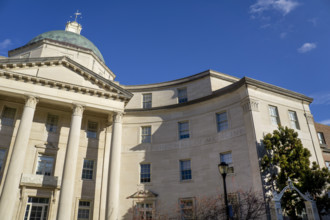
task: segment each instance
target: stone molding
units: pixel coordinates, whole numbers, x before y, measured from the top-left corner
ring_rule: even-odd
[[[25,107],[29,107],[35,109],[36,107],[37,102],[38,104],[38,99],[34,96],[30,95],[27,95],[26,100]]]
[[[251,112],[249,111],[254,111],[259,112],[259,100],[257,100],[248,98],[244,100],[241,103],[241,105],[243,109],[244,113]]]
[[[82,117],[84,110],[84,106],[80,104],[73,104],[73,116],[78,116]]]
[[[309,113],[306,113],[304,114],[307,120],[308,124],[313,125],[314,123],[313,115]]]
[[[48,176],[32,174],[22,174],[21,180],[20,183],[21,186],[38,187],[42,187],[57,188],[59,189],[61,185],[61,183],[60,179],[56,176]]]
[[[123,113],[121,112],[116,112],[113,116],[113,122],[116,123],[122,123]]]

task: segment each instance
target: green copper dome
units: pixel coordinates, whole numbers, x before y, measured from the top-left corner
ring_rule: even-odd
[[[89,49],[91,50],[104,62],[103,56],[102,55],[96,46],[89,40],[83,36],[72,32],[60,30],[55,30],[57,31],[51,31],[41,34],[34,38],[30,41],[27,43],[30,44],[44,39],[48,39],[70,44]]]

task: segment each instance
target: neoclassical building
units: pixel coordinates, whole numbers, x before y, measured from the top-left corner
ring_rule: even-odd
[[[325,166],[309,106],[313,99],[304,95],[247,77],[239,78],[210,70],[184,78],[161,83],[133,86],[121,85],[114,80],[116,76],[105,63],[101,53],[95,45],[80,34],[81,25],[75,21],[67,23],[65,31],[50,31],[39,35],[23,46],[8,52],[8,57],[0,57],[0,220],[55,219],[59,220],[78,219],[108,220],[131,219],[138,215],[143,219],[150,219],[157,213],[163,213],[175,219],[181,214],[187,219],[193,219],[195,202],[198,197],[223,193],[222,179],[216,166],[221,162],[228,162],[227,189],[238,200],[237,192],[252,190],[262,192],[262,183],[259,167],[259,160],[262,149],[261,140],[266,133],[271,132],[280,124],[296,129],[304,145],[312,154],[312,161],[316,161],[321,167]]]

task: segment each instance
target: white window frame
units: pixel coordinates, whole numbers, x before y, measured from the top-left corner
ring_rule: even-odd
[[[325,164],[329,171],[330,171],[330,161],[325,161]]]
[[[151,126],[142,126],[141,129],[141,143],[151,143]],[[146,131],[148,132],[145,132]]]
[[[140,183],[143,184],[147,183],[151,183],[151,163],[140,163]],[[146,170],[141,166],[145,166],[143,165],[149,165],[149,173],[144,171]],[[142,177],[142,175],[149,175],[149,179],[149,181],[145,181],[143,180],[148,178],[148,177]]]
[[[54,171],[55,157],[50,155],[38,154],[37,164],[36,168],[36,172],[34,172],[38,175],[53,176]],[[51,164],[51,168],[50,172],[46,172],[47,166],[49,164]],[[42,160],[42,158],[50,158],[52,159],[51,163],[49,161],[51,160]],[[38,169],[40,168],[41,170]]]
[[[26,216],[23,218],[29,220],[31,216],[32,207],[40,207],[42,208],[41,211],[42,220],[47,220],[48,218],[50,207],[49,198],[37,197],[28,197],[28,199],[25,210],[24,216]],[[41,203],[30,201],[34,198],[41,199],[48,199],[48,203]]]
[[[290,110],[288,111],[289,117],[291,128],[298,130],[300,130],[299,122],[298,119],[297,115],[295,111]]]
[[[6,106],[4,106],[1,114],[1,125],[10,126],[14,126],[15,118],[16,117],[17,109],[15,108],[10,107]],[[10,110],[14,111],[12,112],[11,112],[9,116],[11,117],[5,116],[5,114],[9,114],[6,111],[7,109]]]
[[[280,124],[280,119],[278,110],[277,106],[269,105],[269,112],[270,118],[272,125],[274,125],[279,126]]]
[[[182,103],[188,102],[188,98],[187,87],[182,87],[184,88],[178,88],[177,90],[178,98],[178,102],[179,104]]]
[[[94,175],[95,171],[94,173],[95,167],[95,160],[91,159],[88,159],[87,158],[83,159],[82,173],[81,178],[84,180],[92,180],[94,179]],[[92,174],[91,178],[87,178],[87,177],[84,173],[84,171],[88,171],[90,172],[91,170]],[[85,165],[85,161],[92,162],[92,166],[93,166],[92,168],[83,166]]]
[[[192,179],[192,164],[191,159],[181,159],[180,161],[179,159],[180,173],[180,181],[191,181]],[[189,161],[189,169],[185,168],[184,167],[184,163]],[[190,171],[190,177],[189,179],[189,174],[185,174],[183,173],[188,171]]]
[[[228,165],[228,174],[233,174],[235,172],[234,169],[234,165],[232,156],[232,152],[231,151],[227,151],[227,152],[220,153],[220,163],[223,162],[227,163]],[[227,155],[230,155],[230,159],[228,162],[228,159],[225,159],[226,154]]]
[[[196,219],[195,218],[195,198],[191,198],[193,197],[189,198],[180,198],[179,201],[180,215],[181,219],[190,220]],[[185,210],[191,210],[192,214],[193,215],[189,217],[185,216]],[[185,206],[186,202],[191,202],[192,205],[190,206]]]
[[[321,145],[325,145],[326,144],[324,136],[324,133],[322,132],[317,132],[317,137],[318,135],[319,142]]]
[[[178,132],[179,138],[180,140],[185,139],[191,138],[190,137],[190,132],[189,125],[189,121],[180,121],[182,122],[178,122]],[[188,128],[183,128],[183,125],[186,125],[187,127]]]
[[[144,109],[148,109],[152,108],[152,93],[145,93],[143,94],[142,95],[142,108]]]
[[[88,200],[80,199],[78,202],[77,218],[79,220],[90,220],[92,215],[92,201]],[[83,218],[79,217],[79,213],[80,215],[79,211],[81,210],[84,211],[88,211],[88,218]],[[84,203],[89,203],[89,206],[85,206],[81,205],[80,206],[81,202]]]
[[[133,219],[146,220],[153,220],[155,217],[155,201],[151,200],[137,200],[139,201],[134,201],[133,211],[134,209],[133,215]],[[147,214],[148,212],[150,213],[151,211],[151,218],[147,218]],[[143,204],[143,207],[137,207],[141,204]],[[147,203],[149,206],[150,207],[145,207],[146,205]],[[141,211],[142,213],[143,216],[141,216]],[[150,206],[151,204],[151,208]]]
[[[48,114],[47,116],[46,123],[46,129],[48,132],[55,133],[57,132],[58,126],[59,116],[57,115],[52,114]]]
[[[228,116],[227,111],[223,111],[223,112],[216,113],[216,119],[217,127],[217,131],[219,132],[229,129],[229,127]],[[225,119],[221,118],[222,115],[225,115],[226,116]]]
[[[86,137],[90,139],[97,139],[98,129],[98,122],[89,120],[87,122]]]

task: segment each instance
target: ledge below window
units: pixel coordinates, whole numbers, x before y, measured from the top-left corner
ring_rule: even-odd
[[[23,186],[36,187],[40,187],[55,188],[59,189],[61,185],[61,181],[60,181],[59,177],[55,176],[48,176],[32,174],[23,174],[21,178],[21,180],[20,185]]]

